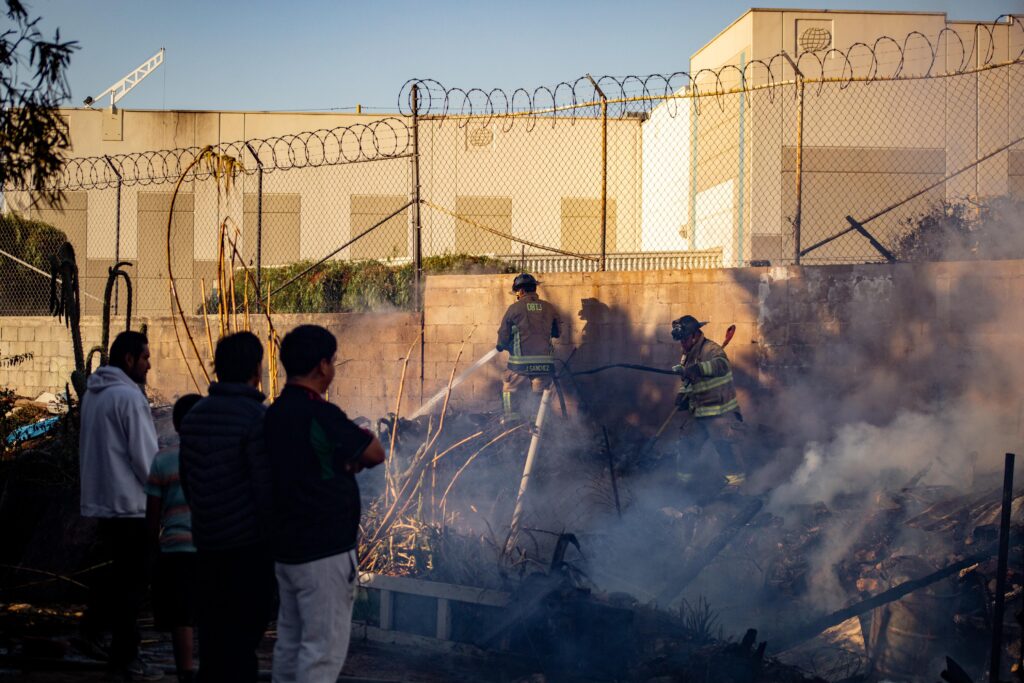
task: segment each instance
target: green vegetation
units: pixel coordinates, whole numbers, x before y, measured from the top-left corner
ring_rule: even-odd
[[[412,304],[413,268],[411,264],[394,265],[378,261],[329,261],[297,280],[272,298],[271,307],[274,313],[305,313],[367,311],[384,308],[409,309]],[[488,257],[461,255],[428,256],[422,260],[425,274],[496,274],[517,272],[515,265]],[[268,288],[272,292],[308,268],[313,263],[305,261],[278,268],[264,268],[260,300],[265,303]],[[238,271],[235,277],[235,304],[240,307],[243,301],[244,273]],[[208,311],[217,311],[217,297],[215,292],[207,299]],[[249,294],[250,309],[256,310],[251,288]]]
[[[899,261],[941,261],[1019,259],[1024,258],[1024,201],[1005,198],[995,198],[976,202],[940,203],[923,216],[905,221],[907,230],[896,242],[893,251]]]
[[[9,213],[0,215],[0,249],[25,262],[47,273],[50,271],[50,258],[67,239],[65,233],[49,224]],[[46,277],[0,254],[0,315],[48,315],[49,289]]]

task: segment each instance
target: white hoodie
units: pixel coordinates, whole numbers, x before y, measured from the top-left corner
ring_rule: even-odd
[[[112,366],[101,366],[89,377],[81,408],[80,460],[81,496],[81,515],[87,517],[144,517],[146,500],[143,488],[158,447],[156,431],[148,402],[141,388],[120,369]]]

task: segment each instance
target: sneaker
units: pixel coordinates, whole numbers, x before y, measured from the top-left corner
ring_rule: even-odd
[[[114,678],[111,679],[131,682],[140,681],[159,681],[164,679],[164,674],[163,670],[148,663],[138,657],[129,664],[113,670]]]

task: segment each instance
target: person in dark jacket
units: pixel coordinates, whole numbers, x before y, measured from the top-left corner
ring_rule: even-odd
[[[196,404],[183,419],[180,434],[180,481],[192,514],[192,533],[199,563],[199,607],[200,681],[207,683],[255,682],[258,674],[256,651],[272,615],[275,590],[273,561],[256,503],[256,490],[268,486],[269,466],[262,448],[262,426],[265,396],[257,389],[262,372],[263,348],[258,338],[247,331],[220,338],[216,348],[214,363],[217,381],[210,384],[208,396]]]
[[[300,325],[282,339],[280,357],[287,373],[287,385],[265,414],[266,448],[272,471],[271,505],[274,525],[273,543],[280,599],[272,678],[275,683],[335,683],[346,659],[358,571],[357,548],[361,498],[355,476],[360,470],[381,464],[386,454],[374,434],[355,425],[339,407],[323,399],[335,375],[336,340],[328,330],[314,325]]]

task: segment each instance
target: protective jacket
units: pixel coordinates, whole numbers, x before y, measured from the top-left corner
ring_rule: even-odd
[[[180,431],[180,481],[192,513],[193,541],[198,550],[225,550],[252,545],[264,541],[266,530],[261,523],[262,518],[257,503],[257,492],[270,486],[270,467],[262,443],[262,425],[266,409],[263,404],[264,394],[247,384],[214,382],[210,384],[209,395],[197,403],[185,416]]]
[[[543,300],[534,292],[526,294],[508,308],[499,327],[497,343],[498,348],[509,351],[508,369],[513,372],[528,375],[542,375],[554,373],[554,352],[551,339],[560,337],[559,322],[555,310],[551,304]]]
[[[678,394],[687,397],[690,412],[697,418],[714,417],[731,412],[739,412],[739,406],[736,396],[730,362],[722,346],[702,336],[689,353],[685,354],[681,362],[682,370],[696,365],[700,375],[700,380],[688,383],[684,380]]]

